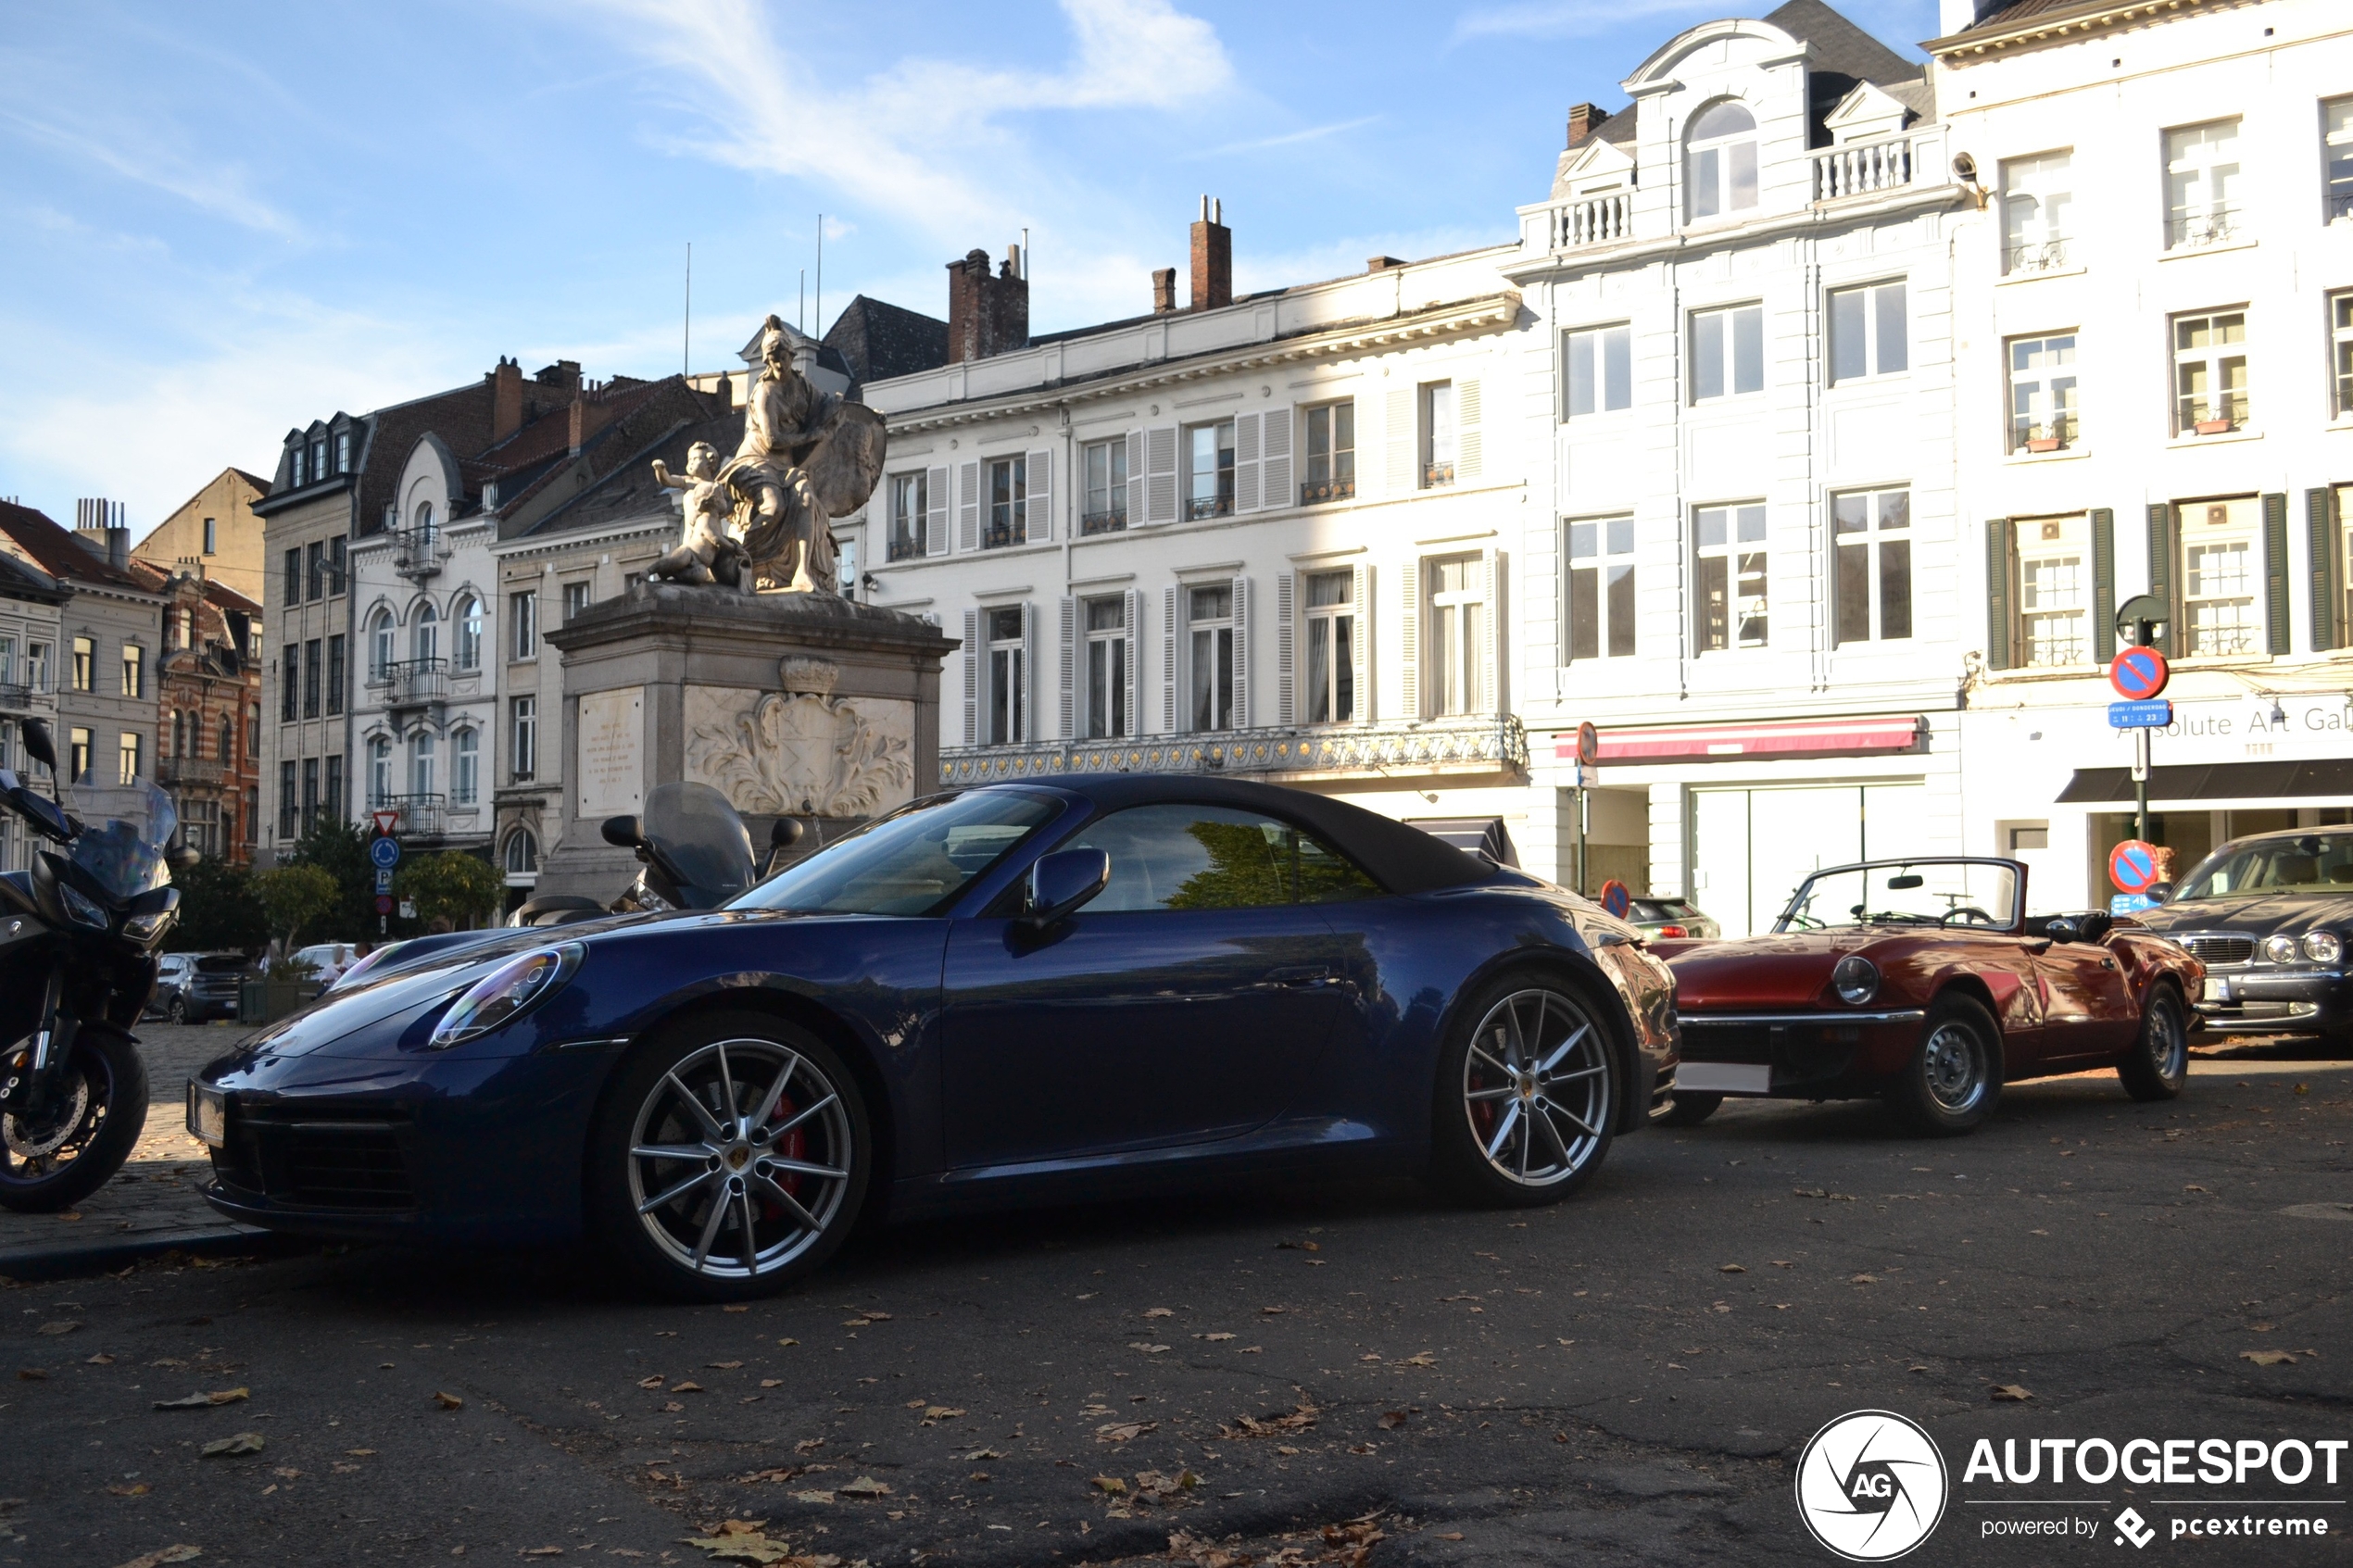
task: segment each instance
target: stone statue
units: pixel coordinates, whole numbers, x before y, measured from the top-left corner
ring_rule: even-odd
[[[864,506],[880,477],[885,447],[884,420],[867,406],[818,390],[793,362],[793,340],[777,316],[769,316],[760,340],[764,369],[748,391],[743,437],[736,452],[709,481],[697,474],[691,453],[685,483],[656,463],[657,483],[686,490],[686,520],[682,544],[651,570],[654,577],[683,583],[716,582],[748,590],[836,593],[837,584],[829,521]]]

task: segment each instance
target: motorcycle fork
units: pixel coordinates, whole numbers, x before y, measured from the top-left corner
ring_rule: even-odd
[[[44,1091],[57,1075],[56,1068],[69,1058],[82,1021],[66,1009],[65,975],[55,970],[47,976],[43,1007],[43,1026],[36,1034],[29,1062],[21,1072],[12,1072],[0,1088],[0,1103],[23,1110],[37,1110]]]

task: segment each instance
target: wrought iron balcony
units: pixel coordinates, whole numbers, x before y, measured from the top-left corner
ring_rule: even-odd
[[[369,808],[371,811],[395,810],[401,814],[396,832],[403,837],[434,838],[443,834],[446,797],[440,794],[421,794],[371,796]]]
[[[437,527],[399,530],[394,533],[394,569],[400,575],[416,581],[438,574],[451,549],[446,531]]]
[[[1327,481],[1308,481],[1300,485],[1299,504],[1302,506],[1321,504],[1353,498],[1357,491],[1353,476]]]
[[[1256,729],[943,749],[940,782],[951,785],[1080,774],[1158,772],[1384,777],[1402,774],[1527,772],[1529,748],[1522,721],[1511,713],[1483,713],[1427,720]]]
[[[1187,501],[1187,515],[1189,520],[1202,520],[1232,514],[1234,503],[1230,493],[1212,497],[1192,497]]]
[[[0,679],[0,712],[23,713],[30,711],[37,701],[45,705],[54,693],[44,674],[30,671],[20,678]]]
[[[1128,521],[1125,507],[1082,513],[1080,531],[1082,536],[1091,536],[1126,530]]]
[[[220,785],[224,780],[224,764],[218,759],[167,756],[157,759],[156,783],[166,785]]]
[[[2168,248],[2176,250],[2209,248],[2235,242],[2240,237],[2238,207],[2217,207],[2204,211],[2175,213],[2168,221]]]
[[[1455,481],[1455,468],[1453,462],[1432,462],[1424,464],[1422,478],[1423,488],[1434,488],[1451,486]]]
[[[2053,235],[2035,240],[2024,241],[2007,246],[2005,253],[2005,271],[2007,275],[2019,276],[2065,270],[2070,265],[2070,240],[2066,236]]]
[[[447,694],[448,678],[447,660],[438,656],[381,664],[372,669],[368,684],[371,690],[383,693],[382,700],[389,707],[413,706],[444,700]]]
[[[992,521],[984,529],[981,543],[983,549],[1005,548],[1022,541],[1022,534],[1008,521]]]
[[[926,554],[926,541],[922,535],[896,533],[887,540],[887,559],[894,562],[906,559],[921,558]]]

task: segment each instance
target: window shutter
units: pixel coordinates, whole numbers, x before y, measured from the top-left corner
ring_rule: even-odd
[[[2264,547],[2268,651],[2274,656],[2291,653],[2291,621],[2287,552],[2287,495],[2284,493],[2268,493],[2260,495]]]
[[[1124,594],[1124,625],[1127,634],[1127,656],[1125,661],[1126,734],[1139,734],[1144,728],[1139,704],[1143,593],[1131,588]]]
[[[1035,603],[1025,602],[1022,606],[1023,666],[1017,697],[1021,721],[1014,726],[1016,741],[1026,743],[1036,739],[1038,727],[1038,698],[1042,686],[1038,675],[1038,611]]]
[[[1151,428],[1144,433],[1147,461],[1145,471],[1146,503],[1142,521],[1149,524],[1163,524],[1175,521],[1177,511],[1177,429],[1174,425]]]
[[[963,612],[963,745],[969,747],[976,744],[979,706],[978,687],[980,665],[978,644],[979,618],[977,609],[968,609]]]
[[[1126,436],[1126,488],[1123,502],[1125,517],[1127,526],[1136,526],[1145,521],[1146,460],[1145,433],[1139,430],[1131,432]],[[1134,721],[1140,730],[1140,718]]]
[[[2170,616],[2178,616],[2180,606],[2173,604],[2174,548],[2176,522],[2174,509],[2171,503],[2151,503],[2147,509],[2148,582],[2150,594],[2167,602]],[[2172,622],[2170,619],[2153,643],[2170,658],[2177,643],[2172,634]]]
[[[1409,386],[1391,390],[1387,394],[1384,427],[1384,487],[1390,496],[1404,496],[1416,489],[1414,471],[1416,426],[1415,390]]]
[[[927,556],[946,556],[950,550],[949,525],[950,470],[943,466],[929,469],[926,473],[925,552]]]
[[[959,468],[958,502],[958,550],[968,553],[978,549],[980,497],[980,465],[976,462],[964,462]]]
[[[1482,382],[1478,377],[1455,383],[1456,442],[1456,483],[1478,483],[1483,473]]]
[[[1287,727],[1296,723],[1295,671],[1295,632],[1296,600],[1295,573],[1285,571],[1277,576],[1277,724]]]
[[[1265,508],[1287,508],[1296,504],[1292,461],[1293,419],[1291,406],[1284,405],[1262,413],[1262,504]]]
[[[2329,651],[2338,645],[2339,561],[2333,492],[2326,488],[2311,488],[2306,491],[2310,584],[2311,646],[2314,652]]]
[[[2115,655],[2114,610],[2117,604],[2114,540],[2114,516],[2112,508],[2094,508],[2089,512],[2094,568],[2094,585],[2092,624],[2092,647],[2096,662],[2106,666]]]
[[[1236,417],[1235,450],[1234,510],[1238,514],[1258,510],[1261,506],[1261,414],[1244,411]]]
[[[2007,518],[1997,518],[1986,523],[1986,594],[1987,621],[1985,659],[1988,670],[2010,668],[2011,594],[2011,571],[2009,550],[2012,525]]]
[[[1250,699],[1250,578],[1237,575],[1232,581],[1233,647],[1233,727],[1243,730],[1252,727]]]
[[[1060,602],[1059,715],[1061,738],[1069,739],[1075,734],[1075,684],[1076,659],[1077,604],[1074,598],[1065,596]]]
[[[1176,729],[1177,701],[1177,589],[1171,587],[1164,591],[1164,733],[1173,734]]]
[[[1418,644],[1419,597],[1424,571],[1421,561],[1416,560],[1402,584],[1400,638],[1400,655],[1402,662],[1400,716],[1409,720],[1421,717]]]
[[[1500,653],[1503,638],[1504,606],[1501,598],[1504,583],[1504,558],[1493,546],[1482,550],[1482,591],[1486,608],[1486,621],[1479,656],[1481,661],[1480,681],[1489,711],[1501,712],[1508,709],[1498,683],[1502,667]]]
[[[1052,459],[1051,448],[1027,452],[1026,465],[1026,496],[1025,538],[1029,542],[1051,541],[1054,535]]]
[[[1372,650],[1375,611],[1373,566],[1366,564],[1354,567],[1352,595],[1356,624],[1352,651],[1353,655],[1355,719],[1361,722],[1371,721],[1375,711],[1373,683],[1374,663]]]

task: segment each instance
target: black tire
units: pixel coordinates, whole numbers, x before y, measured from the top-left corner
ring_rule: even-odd
[[[668,1296],[711,1301],[743,1300],[785,1290],[822,1268],[856,1224],[872,1174],[873,1139],[862,1093],[837,1052],[819,1037],[789,1022],[752,1012],[698,1016],[647,1044],[621,1064],[592,1125],[586,1151],[585,1187],[590,1225],[648,1285]]]
[[[1431,1180],[1458,1201],[1483,1207],[1535,1207],[1558,1201],[1583,1185],[1604,1159],[1612,1140],[1622,1063],[1605,1017],[1583,991],[1549,975],[1520,973],[1492,980],[1466,998],[1440,1057],[1433,1099]]]
[[[92,1194],[122,1167],[144,1130],[149,1095],[146,1073],[134,1040],[109,1028],[85,1024],[76,1038],[67,1067],[69,1088],[55,1114],[31,1124],[13,1114],[0,1116],[0,1207],[21,1212],[51,1212],[64,1210]]]
[[[1719,1109],[1724,1098],[1721,1094],[1714,1093],[1676,1091],[1672,1096],[1670,1106],[1656,1118],[1657,1124],[1671,1127],[1695,1126],[1705,1122]]]
[[[188,1010],[184,996],[176,994],[171,997],[167,1010],[167,1017],[171,1023],[185,1025],[188,1022]]]
[[[1999,1031],[1985,1007],[1969,997],[1947,994],[1930,1008],[1919,1040],[1899,1074],[1883,1091],[1889,1106],[1912,1131],[1930,1136],[1954,1136],[1972,1132],[1999,1102],[2003,1078],[2003,1059]]]
[[[2171,985],[2161,984],[2151,988],[2145,1009],[2141,1029],[2131,1050],[2119,1061],[2117,1071],[2127,1094],[2135,1101],[2151,1102],[2173,1099],[2181,1093],[2187,1076],[2187,1021],[2182,999]]]

